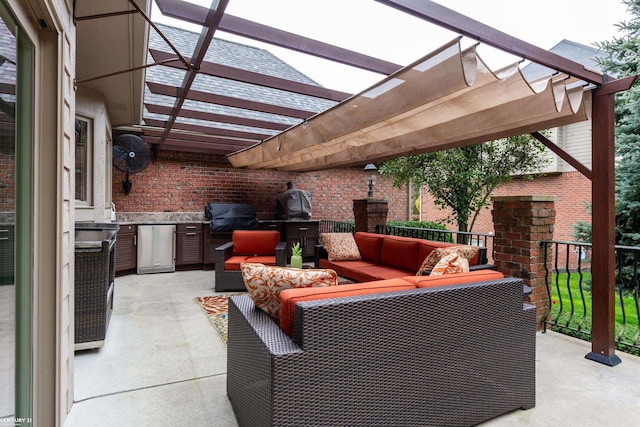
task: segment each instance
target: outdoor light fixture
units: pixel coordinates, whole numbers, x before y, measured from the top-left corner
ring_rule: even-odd
[[[374,164],[370,163],[365,166],[364,169],[365,172],[370,173],[370,175],[368,179],[368,192],[367,197],[372,198],[374,194],[373,190],[374,182],[374,175],[377,168]]]

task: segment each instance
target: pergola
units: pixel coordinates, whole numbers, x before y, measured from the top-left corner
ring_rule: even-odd
[[[474,144],[529,132],[592,181],[593,238],[592,243],[592,349],[587,358],[613,366],[621,361],[615,354],[615,302],[614,295],[615,267],[614,94],[630,88],[637,76],[616,79],[588,70],[579,64],[515,38],[428,0],[375,0],[385,5],[556,71],[542,82],[525,82],[517,67],[492,73],[475,54],[474,48],[461,49],[457,40],[405,67],[382,60],[226,14],[227,0],[220,0],[215,7],[208,9],[180,0],[155,0],[162,14],[203,26],[196,48],[190,57],[185,57],[174,48],[174,53],[150,51],[156,62],[138,68],[160,65],[180,68],[185,71],[181,87],[148,85],[152,92],[174,97],[173,108],[147,105],[147,109],[164,112],[168,118],[165,122],[142,127],[143,134],[156,150],[165,149],[229,154],[229,159],[235,167],[264,168],[298,171],[350,166],[401,156]],[[386,75],[380,83],[356,95],[204,61],[205,55],[217,30],[223,31]],[[337,104],[325,111],[308,111],[192,90],[193,82],[200,73],[250,84],[332,101]],[[537,131],[587,119],[592,118],[592,170],[587,169]],[[182,108],[188,99],[296,118],[299,124],[285,128],[278,121],[252,120],[242,115],[215,115]],[[180,123],[180,117],[197,118],[208,126],[196,126]],[[220,127],[219,123],[243,126],[253,130],[231,130]],[[129,0],[131,11],[144,15],[134,0]],[[145,16],[156,31],[157,27]]]

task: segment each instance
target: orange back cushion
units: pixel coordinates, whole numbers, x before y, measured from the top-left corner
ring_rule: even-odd
[[[380,261],[380,251],[384,237],[384,235],[374,233],[362,232],[355,232],[354,238],[362,259],[368,261],[378,264]]]
[[[409,271],[417,271],[417,262],[419,243],[417,239],[393,236],[386,236],[383,242],[381,250],[381,262],[379,263],[386,265]]]
[[[271,255],[275,254],[275,249],[279,241],[279,232],[274,230],[235,230],[232,235],[233,247],[233,254],[236,255],[240,254],[255,255]]]

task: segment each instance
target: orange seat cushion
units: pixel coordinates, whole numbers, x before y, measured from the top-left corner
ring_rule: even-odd
[[[240,271],[240,264],[246,261],[247,257],[246,255],[234,255],[236,256],[232,256],[226,260],[225,259],[224,266],[224,270],[227,270]]]
[[[413,289],[415,289],[415,285],[399,278],[378,281],[372,282],[351,284],[319,288],[307,288],[287,289],[280,292],[280,319],[279,321],[281,329],[291,337],[293,334],[293,323],[296,303],[302,301],[326,299],[380,293]]]
[[[276,265],[276,256],[255,256],[237,255],[231,257],[225,261],[224,266],[225,271],[240,271],[241,269],[240,264],[245,262],[252,263],[257,263],[274,266]]]
[[[365,267],[360,270],[360,273],[367,276],[372,278],[368,280],[382,280],[394,278],[399,278],[407,275],[408,271],[400,269],[387,266],[379,265],[375,265],[370,267]]]
[[[265,255],[263,256],[247,256],[245,262],[254,263],[260,263],[266,265],[270,265],[275,266],[276,264],[276,256]]]
[[[279,243],[280,235],[279,231],[269,230],[234,230],[232,235],[233,249],[233,255],[274,255],[276,246]]]
[[[462,273],[451,274],[432,276],[409,276],[401,278],[404,280],[415,284],[417,288],[426,288],[430,287],[452,285],[477,282],[500,279],[504,278],[503,274],[497,271],[491,270],[478,270]]]

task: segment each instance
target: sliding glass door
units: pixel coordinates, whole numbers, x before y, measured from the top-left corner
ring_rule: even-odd
[[[27,418],[21,425],[29,425],[32,412],[32,290],[33,240],[32,236],[33,170],[34,110],[34,46],[21,29],[4,2],[0,0],[0,385],[0,419]]]

